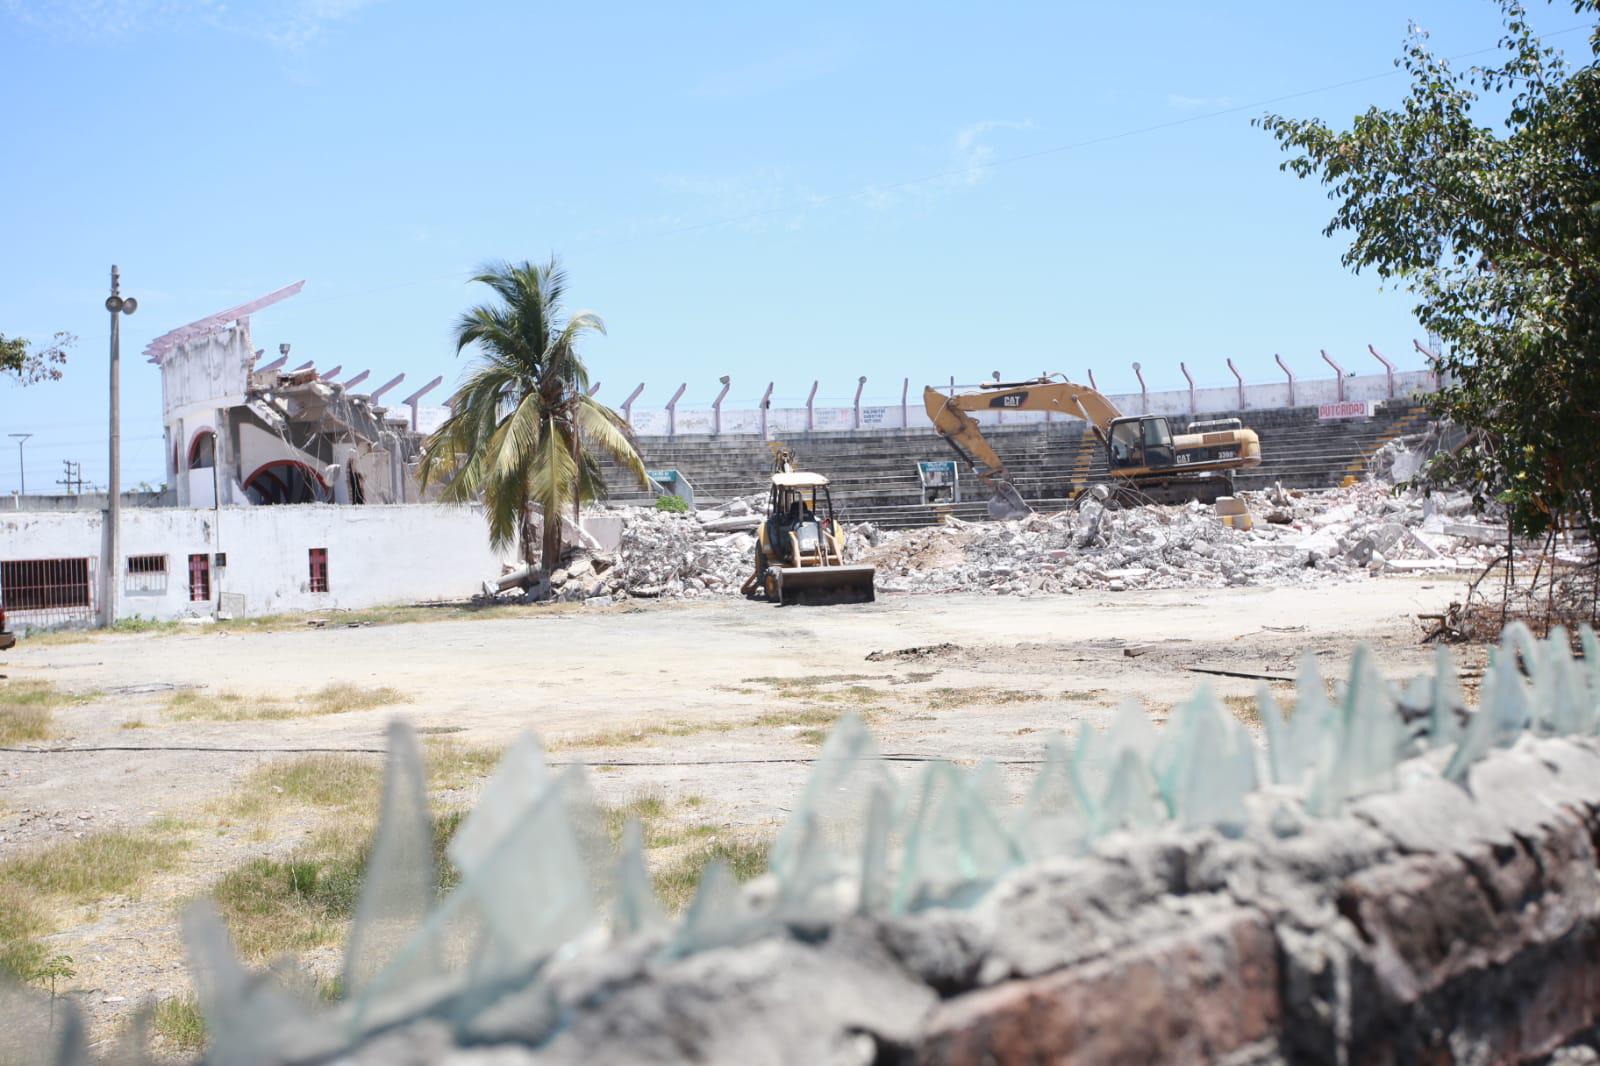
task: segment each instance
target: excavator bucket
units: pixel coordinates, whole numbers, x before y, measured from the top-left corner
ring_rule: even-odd
[[[797,604],[814,605],[873,602],[875,598],[875,567],[868,565],[831,565],[827,566],[788,567],[776,568],[776,586],[779,596],[779,602],[785,605]]]
[[[994,492],[987,505],[987,511],[990,518],[996,520],[1019,518],[1033,513],[1033,509],[1025,502],[1015,487],[1008,482],[997,479],[989,484]]]

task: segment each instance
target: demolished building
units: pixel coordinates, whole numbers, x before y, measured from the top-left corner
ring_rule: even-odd
[[[436,409],[425,419],[417,401],[442,381],[439,377],[401,402],[408,410],[395,411],[379,401],[405,379],[401,373],[370,392],[355,391],[371,373],[367,370],[339,381],[342,365],[321,371],[313,361],[288,370],[289,344],[280,345],[278,358],[262,365],[263,350],[253,346],[251,315],[301,292],[303,281],[193,322],[155,338],[145,349],[146,358],[161,369],[167,476],[180,507],[240,506],[306,503],[385,504],[422,502],[416,473],[425,432],[439,419]]]

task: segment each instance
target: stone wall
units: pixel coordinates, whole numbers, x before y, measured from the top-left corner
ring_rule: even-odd
[[[1086,1061],[1209,1061],[1359,1063],[1524,1061],[1546,1055],[1586,1032],[1600,1016],[1600,872],[1595,844],[1600,828],[1600,759],[1593,744],[1543,740],[1489,758],[1472,776],[1471,793],[1437,780],[1357,803],[1351,813],[1279,840],[1231,841],[1214,836],[1168,839],[1017,877],[987,905],[976,982],[938,1003],[920,1033],[911,1058],[926,1063],[1018,1062],[1067,1055]]]
[[[1007,1063],[1489,1063],[1539,1060],[1588,1032],[1600,1017],[1600,743],[1527,738],[1476,765],[1465,787],[1418,775],[1398,791],[1358,801],[1341,817],[1306,820],[1282,805],[1264,825],[1233,839],[1215,832],[1113,835],[1086,856],[1038,863],[1011,874],[971,909],[938,909],[896,918],[860,918],[661,962],[657,945],[636,943],[595,961],[554,962],[538,985],[510,994],[456,1032],[440,1018],[374,1036],[354,1057],[359,1062],[585,1063],[657,1062],[1002,1064]]]

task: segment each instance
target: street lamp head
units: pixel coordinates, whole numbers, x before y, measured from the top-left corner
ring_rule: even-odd
[[[114,295],[107,298],[105,302],[105,306],[108,311],[114,314],[122,310],[123,302],[121,297]]]
[[[124,298],[122,310],[124,314],[131,315],[137,310],[138,304],[136,299],[132,297]]]

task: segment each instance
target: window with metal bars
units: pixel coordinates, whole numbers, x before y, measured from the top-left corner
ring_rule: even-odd
[[[0,562],[0,587],[7,610],[13,612],[89,607],[91,602],[90,561],[87,557],[32,560],[11,560]]]
[[[129,593],[164,593],[167,588],[167,557],[163,555],[137,555],[128,557],[125,581],[125,590]]]
[[[327,548],[310,548],[309,553],[309,592],[329,592]]]

